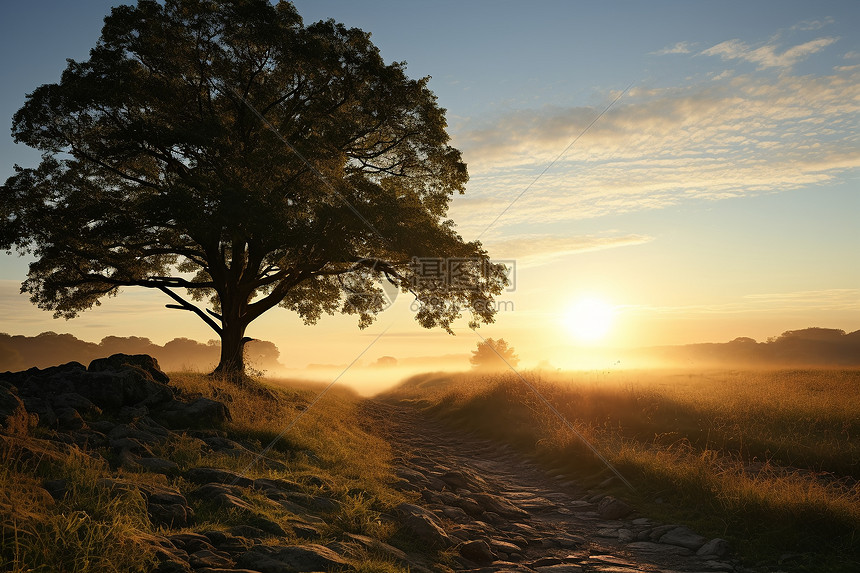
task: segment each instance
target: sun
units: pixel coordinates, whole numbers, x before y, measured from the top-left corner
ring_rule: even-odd
[[[600,341],[608,335],[612,328],[615,312],[614,306],[601,299],[590,297],[581,299],[572,305],[563,315],[563,321],[566,328],[575,338],[581,342],[592,343]]]

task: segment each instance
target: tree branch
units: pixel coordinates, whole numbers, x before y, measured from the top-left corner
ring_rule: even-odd
[[[164,286],[156,287],[178,303],[178,305],[165,305],[169,308],[176,308],[189,311],[194,313],[199,317],[219,335],[219,338],[223,333],[222,328],[200,308],[194,305]]]

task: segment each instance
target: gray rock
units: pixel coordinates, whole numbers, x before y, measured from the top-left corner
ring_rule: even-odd
[[[606,496],[599,502],[597,511],[601,518],[613,520],[622,518],[630,514],[633,510],[628,504],[611,496]]]
[[[505,553],[509,555],[518,553],[521,551],[520,547],[513,543],[506,541],[495,539],[490,539],[489,544],[491,548],[494,552],[500,552]]]
[[[144,355],[131,355],[118,354],[91,362],[85,374],[74,381],[74,391],[86,397],[103,409],[117,411],[123,406],[140,405],[154,405],[170,401],[173,397],[173,390],[166,384],[168,378],[157,366],[157,362],[151,357]]]
[[[284,479],[268,479],[263,478],[253,480],[253,487],[264,492],[275,491],[292,492],[301,492],[304,488],[297,482]]]
[[[290,525],[297,538],[308,540],[316,540],[322,537],[320,530],[310,524],[302,522],[290,522]]]
[[[107,437],[111,439],[132,438],[140,442],[152,445],[157,444],[161,441],[160,437],[146,430],[141,429],[131,425],[125,424],[118,424],[107,433]]]
[[[540,573],[580,573],[583,571],[582,566],[574,564],[556,564],[558,565],[553,565],[535,568],[536,571]]]
[[[172,504],[156,504],[150,503],[147,507],[148,514],[153,525],[176,529],[188,526],[190,524],[193,513],[188,506],[176,503]]]
[[[51,398],[51,404],[55,410],[63,408],[71,408],[83,414],[90,416],[97,416],[102,413],[101,409],[96,406],[91,400],[75,392],[65,392]]]
[[[136,439],[127,437],[122,437],[124,438],[110,439],[109,442],[110,447],[116,450],[127,453],[128,452],[132,452],[143,455],[151,453],[148,447]]]
[[[257,573],[295,573],[296,570],[290,566],[276,559],[271,555],[260,552],[256,550],[251,550],[241,555],[236,562],[236,566],[246,568]]]
[[[473,540],[460,545],[458,549],[461,556],[475,563],[485,565],[491,563],[496,559],[496,555],[492,551],[489,545],[484,540]]]
[[[316,571],[329,571],[348,567],[349,563],[339,555],[330,549],[321,545],[312,544],[303,546],[293,546],[281,548],[270,548],[260,547],[247,552],[237,559],[236,565],[264,573],[290,573]]]
[[[188,532],[169,535],[168,538],[174,545],[183,549],[187,552],[192,553],[203,550],[214,550],[208,537],[199,533]]]
[[[702,547],[706,543],[707,539],[697,534],[688,528],[681,526],[669,531],[659,538],[659,543],[668,544],[683,547],[695,551]]]
[[[449,487],[454,490],[468,490],[477,491],[486,489],[486,484],[483,479],[473,474],[459,470],[457,471],[450,471],[443,474],[439,478]]]
[[[586,539],[580,536],[571,534],[563,534],[553,539],[555,545],[564,548],[575,548],[587,545]]]
[[[150,472],[166,475],[175,475],[179,473],[179,466],[173,461],[155,457],[141,457],[136,460],[136,462]]]
[[[679,555],[688,556],[694,554],[691,550],[680,546],[649,542],[645,541],[637,541],[627,545],[627,548],[637,551],[648,553],[672,555]]]
[[[90,372],[115,371],[125,369],[132,369],[139,370],[145,375],[153,380],[162,384],[168,384],[169,378],[160,368],[156,359],[151,356],[142,354],[136,355],[130,355],[118,353],[107,358],[97,359],[92,361],[87,369]]]
[[[31,427],[34,425],[22,399],[19,396],[13,386],[0,385],[0,430],[11,435],[26,435]]]
[[[470,496],[484,511],[496,513],[509,519],[524,518],[529,516],[528,512],[518,507],[509,501],[501,497],[485,493],[477,493]]]
[[[670,531],[679,527],[676,523],[672,525],[663,525],[655,527],[652,529],[649,535],[651,541],[657,541],[666,533]]]
[[[563,560],[557,557],[547,556],[548,557],[543,557],[529,564],[529,566],[535,569],[542,567],[546,567],[554,565],[562,564]]]
[[[705,566],[709,571],[720,572],[727,572],[725,573],[733,572],[737,569],[731,563],[727,563],[714,560],[709,560],[705,562]]]
[[[234,485],[242,487],[248,487],[253,485],[254,481],[236,472],[224,469],[204,467],[189,468],[184,474],[185,478],[195,483],[202,484],[216,483]]]
[[[347,538],[359,544],[368,551],[383,555],[401,562],[408,562],[408,557],[406,553],[399,549],[377,539],[362,535],[354,534],[346,534]]]
[[[397,510],[401,517],[401,522],[406,529],[422,541],[433,546],[442,547],[447,547],[452,545],[452,541],[442,527],[437,518],[433,513],[423,508],[410,504],[404,503],[397,506]]]
[[[249,540],[254,544],[258,544],[261,540],[269,535],[261,529],[247,524],[243,524],[229,528],[228,532],[234,536]]]
[[[465,511],[459,507],[454,507],[444,506],[441,510],[445,517],[459,523],[466,523],[472,520]]]
[[[205,549],[189,554],[189,562],[194,569],[199,569],[205,567],[228,567],[233,565],[233,561],[227,557],[211,550]]]
[[[58,427],[63,430],[76,430],[84,427],[85,423],[82,417],[78,411],[69,407],[61,407],[54,410],[56,414]]]
[[[226,405],[221,402],[201,397],[190,403],[177,400],[171,401],[158,411],[153,413],[154,416],[163,421],[169,426],[175,428],[217,428],[232,420],[229,410]]]
[[[52,407],[48,401],[38,396],[26,395],[22,395],[20,398],[34,423],[29,425],[39,425],[49,428],[54,428],[58,425],[56,415]],[[0,429],[6,425],[3,421],[4,415],[2,412],[2,407],[0,407]],[[3,390],[0,390],[1,395]]]
[[[714,538],[709,541],[700,547],[697,552],[697,555],[704,556],[709,556],[722,557],[729,551],[729,544],[726,540],[719,538]]]
[[[395,471],[395,475],[400,478],[405,480],[410,483],[419,485],[423,484],[427,481],[427,477],[419,471],[408,468],[399,468]]]
[[[319,511],[328,513],[337,511],[341,508],[341,504],[336,500],[327,497],[319,496],[314,496],[298,492],[285,492],[283,498],[306,508],[314,509]]]

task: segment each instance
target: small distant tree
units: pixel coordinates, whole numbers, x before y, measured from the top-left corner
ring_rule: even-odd
[[[484,370],[506,370],[510,367],[516,367],[519,362],[519,357],[514,353],[514,349],[503,339],[496,340],[489,338],[484,341],[479,342],[476,350],[472,351],[472,356],[469,361],[475,369]]]
[[[373,364],[374,367],[393,367],[397,366],[398,362],[396,358],[391,356],[382,356],[376,360]]]

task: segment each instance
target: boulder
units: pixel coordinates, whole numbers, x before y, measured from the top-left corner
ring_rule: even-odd
[[[528,512],[516,506],[509,501],[501,497],[485,493],[475,493],[469,497],[479,504],[482,509],[487,512],[492,512],[507,518],[526,518],[529,516]]]
[[[190,403],[178,400],[172,400],[157,412],[153,412],[153,416],[159,419],[171,428],[218,428],[232,420],[229,410],[225,404],[211,399],[200,397]]]
[[[193,513],[188,506],[177,503],[169,504],[148,503],[147,510],[151,522],[156,526],[163,526],[176,529],[188,526],[192,520]]]
[[[137,464],[138,464],[150,472],[167,475],[175,475],[179,473],[179,466],[173,461],[155,457],[142,457],[135,460]]]
[[[634,510],[624,502],[611,496],[606,496],[599,503],[597,511],[601,518],[611,520],[620,519],[630,514]]]
[[[141,371],[145,377],[165,385],[169,382],[169,378],[160,368],[156,359],[151,356],[142,354],[136,355],[129,355],[128,354],[115,354],[107,358],[97,359],[92,361],[87,369],[90,372],[115,371],[127,369],[133,369]]]
[[[292,546],[279,548],[273,547],[258,547],[241,555],[236,562],[236,567],[242,567],[263,573],[288,573],[326,571],[344,569],[351,565],[345,559],[330,549],[321,545],[312,544],[303,546]]]
[[[346,533],[346,537],[352,541],[357,543],[362,546],[365,550],[382,555],[391,559],[402,562],[408,562],[408,557],[406,553],[399,549],[377,539],[363,535]]]
[[[726,540],[719,538],[714,538],[709,541],[699,548],[696,555],[703,556],[709,556],[722,557],[729,551],[729,545]]]
[[[44,409],[48,406],[72,408],[88,415],[98,415],[98,409],[114,412],[127,405],[154,404],[169,400],[172,396],[172,389],[166,385],[167,376],[147,363],[152,358],[144,357],[139,360],[120,360],[112,358],[93,361],[88,370],[76,362],[44,369],[33,368],[23,372],[2,374],[0,379],[15,384],[22,396],[44,399],[50,397],[52,404],[35,404]]]
[[[637,541],[627,545],[627,548],[636,551],[646,553],[669,555],[680,555],[687,556],[692,555],[692,551],[686,548],[674,545],[641,541]]]
[[[492,551],[487,543],[482,540],[474,540],[459,545],[459,551],[460,555],[469,560],[480,565],[486,565],[491,563],[496,559],[496,555]]]
[[[32,419],[26,408],[24,403],[18,395],[13,386],[0,385],[0,430],[11,435],[26,435],[36,420]]]
[[[248,487],[254,485],[255,481],[248,478],[236,472],[224,469],[203,467],[189,468],[184,475],[185,478],[194,483],[203,484],[215,483],[233,485],[244,487]]]
[[[688,528],[682,526],[671,530],[660,537],[659,542],[665,544],[673,545],[683,547],[691,550],[696,551],[704,545],[707,539],[695,533]]]
[[[401,517],[401,522],[406,529],[420,540],[433,546],[442,547],[448,547],[453,544],[450,538],[441,526],[437,517],[431,512],[423,508],[410,504],[404,503],[397,506],[397,510]]]

